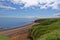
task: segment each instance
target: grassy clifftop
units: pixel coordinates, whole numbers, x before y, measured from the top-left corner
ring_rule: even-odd
[[[31,30],[31,32],[34,38],[34,40],[60,40],[60,18],[51,18],[47,19],[39,19],[34,22],[41,23],[37,25],[35,25],[33,26]]]

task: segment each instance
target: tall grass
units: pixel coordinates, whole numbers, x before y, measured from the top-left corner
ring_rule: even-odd
[[[10,40],[10,38],[4,35],[0,35],[0,40]]]
[[[60,33],[60,30],[59,29],[60,29],[60,18],[53,18],[53,19],[51,18],[50,19],[39,19],[34,22],[37,22],[41,24],[35,25],[32,27],[31,32],[36,40],[43,40],[44,39],[44,40],[53,40],[54,39],[54,40],[59,40],[60,39],[60,34],[58,34],[59,36],[54,36],[57,35],[57,34],[54,34],[55,32],[54,30],[58,30],[58,32]],[[50,36],[48,36],[45,38],[45,36],[42,35],[50,35]],[[41,39],[41,36],[43,36],[43,39]],[[53,33],[53,35],[51,35],[51,32]],[[46,38],[48,38],[46,39]],[[55,38],[55,39],[54,38]],[[57,38],[57,39],[56,39]]]

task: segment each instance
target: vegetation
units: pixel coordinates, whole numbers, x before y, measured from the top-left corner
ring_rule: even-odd
[[[35,25],[33,26],[31,30],[31,34],[32,34],[35,40],[60,40],[60,18],[51,18],[47,19],[39,19],[34,22],[41,23],[37,25]]]
[[[0,35],[0,40],[10,40],[10,38],[4,35]]]

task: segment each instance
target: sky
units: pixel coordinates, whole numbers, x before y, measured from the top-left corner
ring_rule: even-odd
[[[8,17],[21,18],[48,18],[53,17],[51,18],[56,17],[60,17],[60,0],[0,0],[0,17]]]

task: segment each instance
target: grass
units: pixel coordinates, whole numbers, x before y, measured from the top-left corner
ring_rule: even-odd
[[[50,18],[50,19],[38,19],[38,20],[34,21],[40,23],[41,24],[35,25],[32,27],[31,32],[33,35],[35,39],[35,40],[60,40],[60,30],[59,29],[60,29],[60,18]],[[55,36],[58,35],[58,36]],[[54,34],[52,35],[52,34]],[[51,34],[52,33],[52,34]],[[55,34],[56,33],[56,34]],[[48,35],[48,36],[47,36]]]
[[[0,40],[10,40],[10,38],[4,35],[0,35]]]

